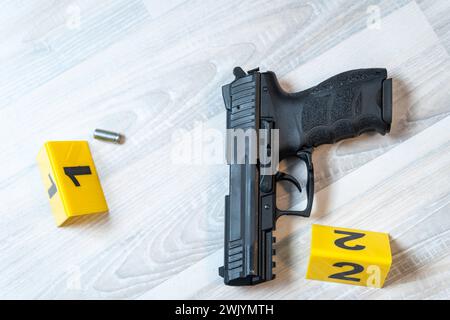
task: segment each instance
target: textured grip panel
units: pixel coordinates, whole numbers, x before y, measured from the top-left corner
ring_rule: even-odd
[[[386,69],[361,69],[343,73],[329,79],[315,87],[303,92],[302,99],[301,128],[303,132],[302,146],[314,147],[323,144],[333,143],[346,138],[354,137],[366,131],[374,131],[384,134],[390,130],[390,124],[383,119],[383,108],[391,109],[391,103],[383,103],[383,82],[386,78]]]
[[[310,130],[305,137],[305,145],[315,147],[324,144],[329,144],[334,143],[340,140],[357,136],[364,132],[371,131],[376,131],[382,134],[384,134],[383,124],[375,116],[368,116],[353,120],[341,119],[328,126],[317,126]]]

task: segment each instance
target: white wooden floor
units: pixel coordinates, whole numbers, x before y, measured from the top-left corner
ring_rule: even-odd
[[[225,1],[137,0],[89,1],[29,1],[1,0],[0,5],[0,219],[0,298],[175,298],[388,299],[395,298],[450,299],[450,1],[421,0],[342,1],[338,0]],[[316,180],[315,206],[311,219],[284,217],[277,223],[277,279],[252,288],[225,287],[216,272],[222,260],[224,195],[228,192],[227,165],[177,164],[171,158],[173,134],[183,129],[190,133],[199,124],[224,131],[225,116],[220,87],[232,79],[231,71],[235,65],[275,71],[287,90],[302,90],[344,70],[365,67],[386,67],[394,82],[394,116],[391,134],[384,136],[370,134],[315,150],[314,157]],[[391,234],[394,263],[385,289],[372,289],[305,280],[312,223],[387,232]],[[89,140],[92,151],[110,209],[109,215],[86,217],[62,229],[55,226],[35,160],[37,152],[46,140]],[[91,135],[96,127],[124,132],[127,142],[119,146],[92,140]],[[289,190],[280,190],[279,206],[297,206],[303,199],[290,198]],[[302,170],[293,163],[285,163],[293,174]]]

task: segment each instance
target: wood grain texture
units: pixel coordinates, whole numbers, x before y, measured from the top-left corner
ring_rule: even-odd
[[[276,231],[287,236],[278,245],[278,280],[253,290],[249,288],[232,290],[223,286],[216,273],[217,266],[203,263],[220,256],[223,242],[223,198],[227,191],[227,167],[223,164],[176,165],[171,160],[173,134],[183,129],[190,133],[199,123],[224,131],[224,115],[220,87],[230,81],[232,68],[237,64],[249,69],[257,66],[275,71],[287,90],[302,90],[338,72],[359,67],[387,67],[394,80],[394,122],[389,136],[366,135],[330,146],[321,146],[314,154],[317,191],[328,190],[327,202],[352,189],[331,192],[332,186],[429,129],[435,127],[450,114],[450,74],[448,1],[293,1],[188,1],[116,0],[107,2],[42,0],[35,4],[24,1],[5,1],[0,6],[0,132],[2,137],[0,187],[0,298],[128,298],[170,296],[179,289],[170,285],[178,277],[189,280],[193,270],[208,276],[206,287],[194,287],[190,297],[203,298],[449,298],[448,267],[449,236],[448,209],[449,145],[444,142],[389,176],[366,194],[362,194],[328,212],[324,203],[311,221],[291,220],[298,229],[289,229],[286,221]],[[303,280],[309,237],[309,224],[314,222],[390,232],[395,236],[395,262],[391,283],[387,288],[377,291]],[[109,216],[86,217],[65,228],[55,228],[34,158],[45,140],[85,139],[89,141],[110,209]],[[95,127],[125,132],[126,143],[120,146],[97,142],[90,137]],[[377,5],[382,19],[379,30],[368,28],[368,7]],[[278,200],[281,207],[295,206],[302,201],[281,188]],[[287,161],[283,166],[301,176],[301,165]],[[69,24],[75,13],[79,12],[79,26]],[[402,159],[416,154],[405,147]]]
[[[450,124],[450,116],[439,122],[315,194],[315,205],[310,219],[302,220],[295,217],[284,217],[278,222],[277,231],[276,281],[268,282],[253,288],[223,286],[220,281],[214,280],[213,266],[219,264],[223,258],[222,251],[211,255],[157,287],[144,294],[141,298],[218,298],[238,299],[244,297],[251,299],[283,298],[288,299],[310,299],[349,298],[353,299],[374,298],[430,298],[430,291],[437,298],[445,299],[448,295],[447,271],[445,267],[449,251],[449,222],[447,218],[449,205],[448,172],[450,132],[443,133]],[[312,223],[368,229],[389,232],[394,262],[385,288],[380,290],[334,284],[304,279],[308,257]],[[431,185],[437,189],[433,194],[429,192]],[[441,271],[428,272],[428,268]],[[170,290],[176,286],[182,290]],[[425,290],[417,292],[417,286]],[[409,157],[403,157],[406,152]]]

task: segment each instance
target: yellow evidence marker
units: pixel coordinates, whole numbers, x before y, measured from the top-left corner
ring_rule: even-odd
[[[100,213],[106,213],[108,208],[87,141],[49,141],[44,144],[39,153],[37,159],[43,181],[54,217],[58,226],[61,226],[72,218],[77,216]]]
[[[381,288],[383,285],[391,267],[392,259],[388,233],[384,233],[365,231],[336,227],[317,225],[312,225],[312,237],[310,258],[306,278],[310,279]]]

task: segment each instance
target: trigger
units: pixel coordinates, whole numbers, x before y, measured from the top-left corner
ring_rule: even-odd
[[[275,178],[277,182],[280,181],[286,181],[290,182],[296,186],[296,187],[301,194],[302,190],[300,183],[292,176],[283,172],[277,172]]]

